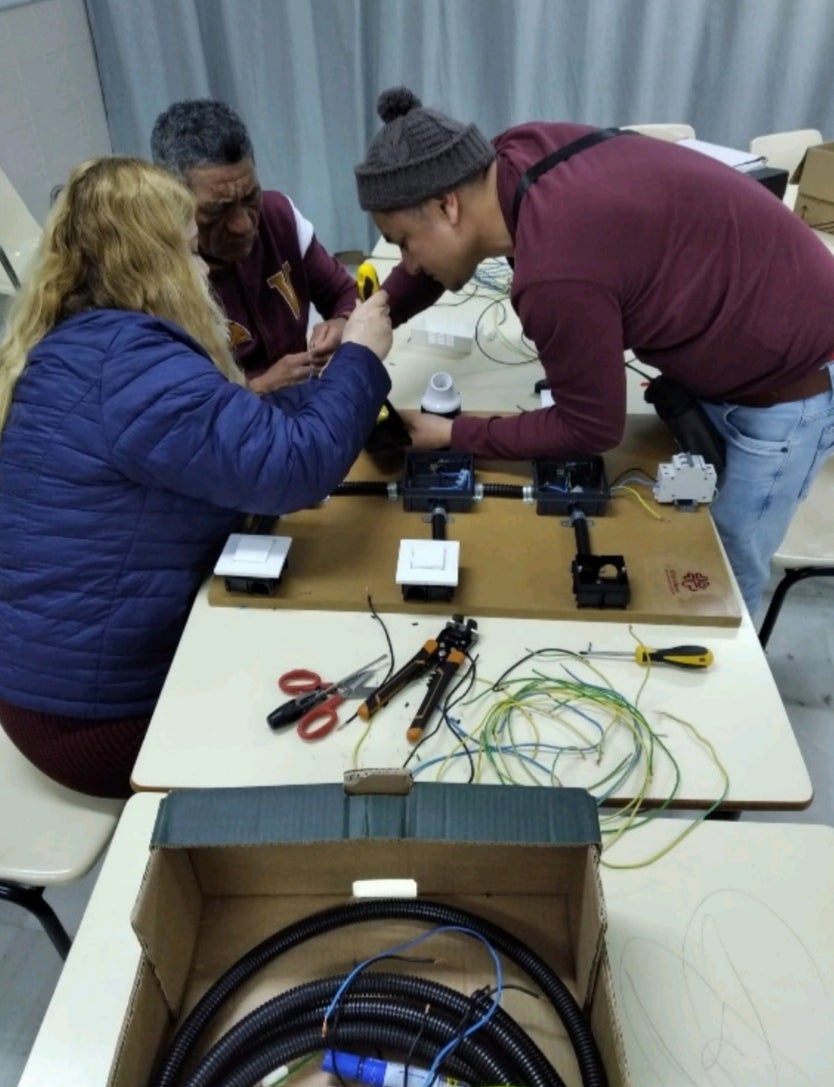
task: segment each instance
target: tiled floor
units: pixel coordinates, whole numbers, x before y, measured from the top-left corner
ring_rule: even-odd
[[[797,813],[745,815],[745,819],[781,819],[834,825],[834,610],[834,579],[822,579],[798,585],[789,595],[768,650],[769,659],[814,782],[815,798],[809,809]],[[8,903],[0,902],[0,1087],[15,1087],[60,972],[61,963],[48,940],[33,920]],[[47,896],[71,933],[75,932],[96,876],[96,870],[79,884],[52,892]]]

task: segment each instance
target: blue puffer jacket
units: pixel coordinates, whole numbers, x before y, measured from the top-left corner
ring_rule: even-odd
[[[176,325],[137,313],[100,309],[64,321],[37,346],[15,390],[13,406],[0,439],[0,698],[27,708],[65,715],[96,717],[139,715],[152,712],[198,585],[209,574],[229,532],[239,527],[240,512],[280,514],[317,504],[345,477],[371,428],[390,385],[387,373],[370,349],[344,344],[315,386],[315,395],[296,398],[294,414],[225,380],[195,342]]]

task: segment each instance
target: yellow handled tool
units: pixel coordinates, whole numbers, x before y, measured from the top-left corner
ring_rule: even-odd
[[[373,264],[368,261],[364,261],[359,266],[357,270],[357,287],[359,296],[362,301],[366,301],[374,293],[379,289],[380,285],[377,273]]]
[[[706,647],[695,645],[681,645],[660,649],[654,649],[641,644],[636,647],[633,654],[629,652],[599,651],[584,651],[579,655],[596,658],[614,658],[633,657],[637,663],[645,666],[651,663],[661,663],[687,669],[704,669],[711,665],[714,659],[713,653]]]
[[[364,261],[358,267],[356,280],[359,297],[363,302],[368,300],[380,287],[379,278],[375,267],[370,261]],[[390,414],[387,400],[381,407],[376,420],[377,424],[381,423],[388,419]]]

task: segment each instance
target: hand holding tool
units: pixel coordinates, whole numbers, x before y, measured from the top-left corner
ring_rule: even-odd
[[[276,730],[298,721],[297,730],[302,739],[310,741],[320,739],[329,734],[338,724],[338,707],[351,695],[366,695],[372,688],[366,683],[379,663],[386,658],[384,654],[334,683],[326,683],[317,672],[302,668],[290,670],[279,678],[279,687],[285,692],[295,696],[270,713],[266,719],[270,727]]]
[[[662,663],[685,669],[704,669],[713,663],[714,655],[707,647],[696,645],[680,645],[659,649],[655,649],[639,644],[633,652],[597,651],[590,650],[581,652],[581,656],[597,658],[623,658],[632,657],[637,663],[645,666],[651,663]]]

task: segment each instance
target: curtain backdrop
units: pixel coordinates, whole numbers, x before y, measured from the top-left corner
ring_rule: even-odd
[[[251,131],[262,185],[286,192],[313,223],[320,239],[330,250],[368,249],[375,237],[370,220],[358,209],[352,171],[379,125],[374,103],[380,90],[403,82],[425,102],[463,120],[474,120],[489,137],[511,124],[534,119],[572,120],[602,125],[687,121],[702,139],[746,149],[752,137],[772,131],[811,127],[834,139],[834,0],[85,0],[95,45],[114,152],[147,155],[152,121],[173,100],[206,96],[224,99],[240,112]]]

